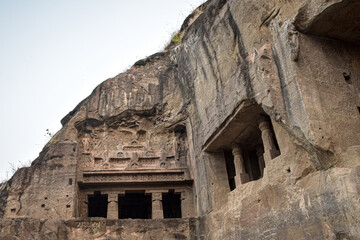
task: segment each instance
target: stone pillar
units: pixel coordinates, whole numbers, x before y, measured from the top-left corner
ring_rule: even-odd
[[[249,182],[249,176],[246,172],[245,169],[243,156],[243,152],[239,145],[237,144],[233,144],[232,147],[232,153],[234,157],[234,162],[236,175],[235,176],[235,182],[236,186],[239,186],[244,183]]]
[[[187,200],[185,191],[180,192],[181,196],[180,194],[181,206],[181,216],[182,218],[186,218],[190,217],[189,208],[188,203],[187,205],[188,201]]]
[[[263,119],[259,122],[259,128],[261,131],[261,135],[264,148],[264,158],[265,162],[269,161],[274,158],[280,155],[280,151],[276,149],[276,146],[274,140],[274,135],[271,129],[271,125],[270,121]]]
[[[163,219],[164,217],[163,213],[162,196],[162,192],[152,192],[152,219]]]
[[[108,194],[108,201],[107,214],[107,218],[110,219],[118,219],[118,195],[113,193],[109,193],[111,194]]]
[[[86,194],[82,194],[79,201],[79,217],[84,218],[88,217],[88,195]]]
[[[263,157],[264,153],[264,152],[261,146],[258,146],[256,149],[256,154],[258,158],[258,162],[260,170],[261,176],[262,178],[263,176],[265,166],[264,155]]]

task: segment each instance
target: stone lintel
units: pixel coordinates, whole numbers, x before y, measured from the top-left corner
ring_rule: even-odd
[[[101,171],[87,172],[83,172],[83,179],[82,184],[91,183],[134,183],[139,182],[143,183],[150,182],[148,183],[155,182],[185,182],[191,180],[188,175],[187,171],[181,169],[177,170],[157,171]]]
[[[154,190],[150,189],[151,190],[145,190],[145,194],[151,194],[155,193],[153,194],[160,193],[168,193],[168,190],[165,189],[161,190],[157,190],[159,189]]]

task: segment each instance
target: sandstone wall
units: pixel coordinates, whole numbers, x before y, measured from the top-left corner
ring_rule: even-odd
[[[58,239],[74,239],[78,240],[89,239],[107,239],[111,240],[120,239],[132,240],[145,239],[153,240],[182,239],[197,239],[196,232],[198,224],[197,219],[181,219],[159,220],[109,220],[101,218],[97,218],[84,220],[75,220],[59,221],[43,219],[34,219],[28,218],[24,219],[19,218],[3,220],[1,224],[1,239],[7,240],[20,239],[45,239],[49,240]]]
[[[291,0],[240,0],[211,0],[201,7],[198,13],[188,18],[181,30],[183,37],[181,43],[171,45],[164,51],[139,61],[128,71],[102,83],[93,92],[62,120],[64,126],[47,145],[31,167],[17,172],[3,191],[1,204],[5,206],[3,226],[21,224],[4,218],[23,217],[58,219],[70,219],[76,216],[77,209],[79,172],[82,168],[80,156],[84,150],[84,134],[91,129],[99,130],[99,141],[110,142],[114,130],[110,126],[135,118],[144,124],[148,121],[148,129],[152,138],[159,138],[157,148],[167,139],[167,135],[179,124],[186,127],[189,155],[186,165],[194,182],[193,191],[194,214],[200,217],[195,227],[186,230],[185,238],[204,239],[360,239],[360,128],[360,90],[359,3],[354,0],[313,0],[309,1]],[[281,154],[267,162],[262,178],[239,185],[230,192],[223,150],[209,147],[212,143],[228,142],[243,133],[229,130],[232,122],[242,122],[240,128],[247,134],[257,123],[259,115],[269,115]],[[1,235],[10,233],[2,226]],[[145,239],[145,235],[138,236]]]
[[[359,139],[359,48],[356,41],[340,32],[354,31],[354,26],[344,23],[343,29],[337,28],[336,38],[325,38],[331,35],[332,28],[326,34],[322,31],[302,31],[302,24],[319,24],[324,12],[338,8],[338,19],[331,18],[334,24],[342,24],[346,14],[358,25],[355,14],[349,15],[342,9],[359,6],[353,1],[336,1],[330,2],[312,1],[305,4],[301,1],[212,1],[208,8],[190,28],[177,52],[179,67],[181,81],[194,90],[191,96],[190,118],[193,134],[196,184],[199,213],[206,217],[206,231],[208,239],[308,239],[359,238],[359,210],[356,206],[359,199],[358,191]],[[263,178],[255,182],[250,182],[237,188],[231,192],[226,181],[226,171],[222,154],[203,151],[207,143],[237,107],[250,100],[255,100],[273,120],[274,129],[282,154],[267,164]],[[313,182],[329,182],[321,186]],[[322,9],[316,12],[312,9]]]

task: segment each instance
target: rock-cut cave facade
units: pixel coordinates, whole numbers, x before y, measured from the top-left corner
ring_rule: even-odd
[[[360,2],[353,0],[251,0],[209,0],[194,11],[185,21],[178,34],[181,41],[172,42],[162,51],[137,62],[127,71],[98,85],[93,92],[60,121],[64,127],[56,133],[29,167],[18,170],[11,179],[0,186],[0,239],[349,239],[360,239]]]

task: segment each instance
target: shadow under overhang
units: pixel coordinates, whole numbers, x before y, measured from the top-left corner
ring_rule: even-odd
[[[218,130],[209,138],[203,147],[203,150],[207,152],[218,152],[224,150],[231,150],[231,145],[234,143],[239,143],[243,147],[253,147],[261,143],[261,132],[259,128],[259,122],[261,119],[267,117],[261,106],[254,102],[246,102],[239,106],[239,107],[232,115],[228,117]]]

